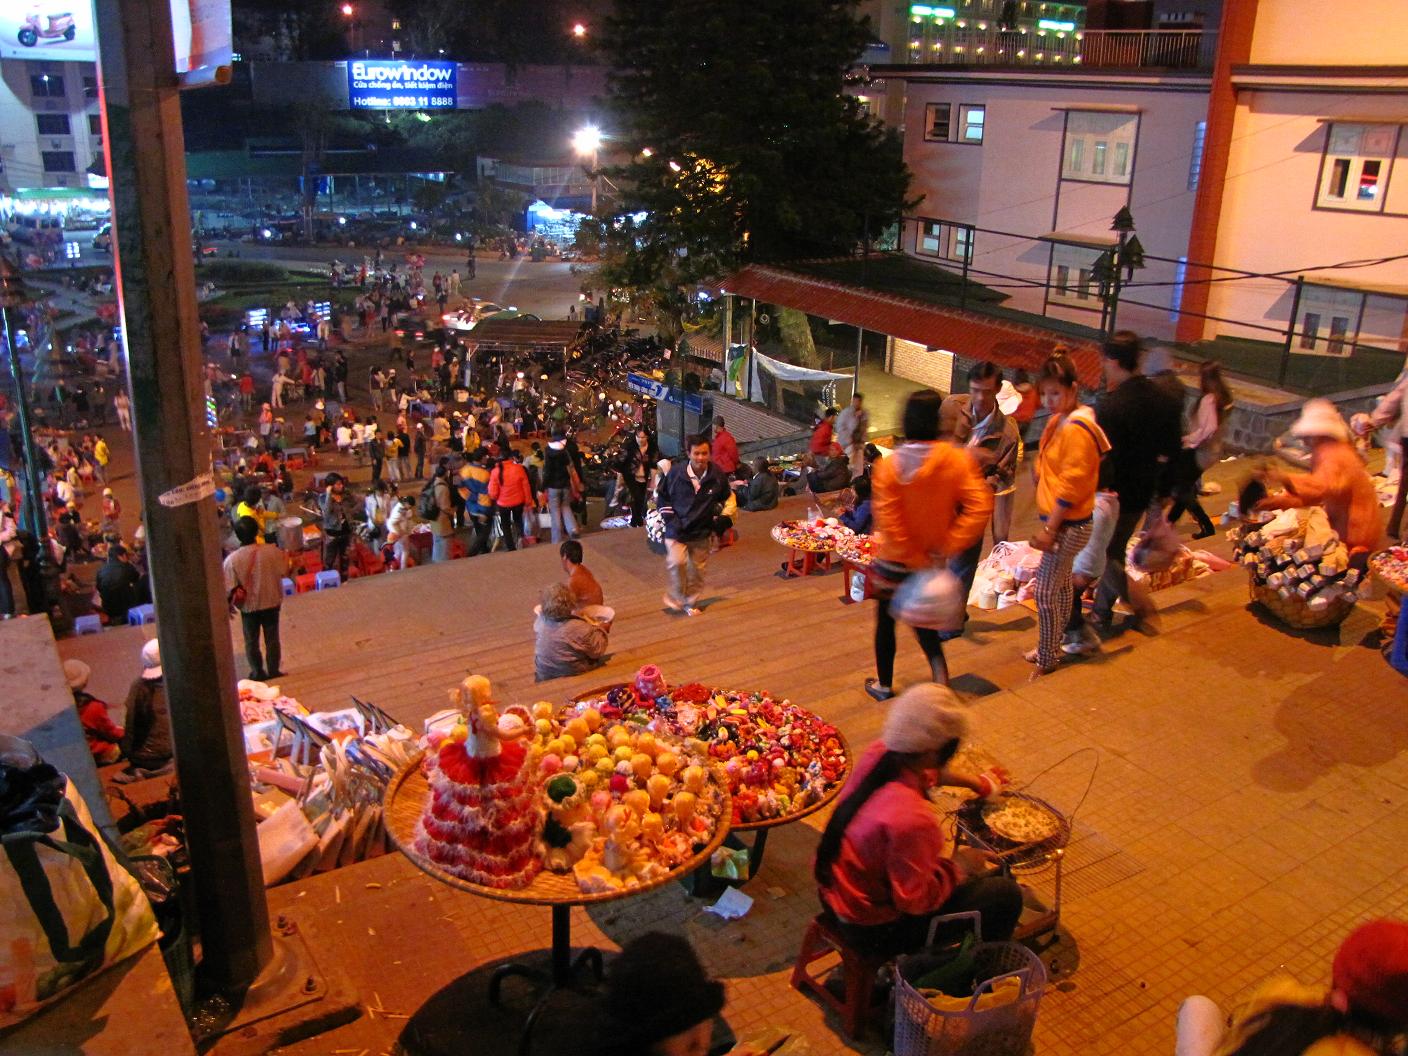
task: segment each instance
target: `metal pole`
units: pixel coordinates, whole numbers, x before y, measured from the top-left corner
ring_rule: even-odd
[[[750,299],[750,307],[748,333],[748,361],[745,367],[745,379],[747,401],[751,402],[753,397],[751,384],[754,366],[754,352],[756,345],[756,312],[757,302],[755,297]]]
[[[858,326],[857,331],[856,353],[853,376],[853,393],[859,389],[859,374],[861,361],[863,350],[863,341],[864,329]]]
[[[10,305],[5,304],[0,310],[3,319],[4,339],[7,347],[9,368],[15,385],[16,395],[16,406],[22,438],[22,454],[25,464],[25,527],[43,543],[47,533],[46,519],[42,499],[42,490],[39,486],[39,469],[33,437],[29,395],[24,380],[20,358],[13,339],[9,313]],[[8,261],[2,261],[0,268],[8,268]]]
[[[238,706],[213,491],[211,447],[206,423],[180,107],[174,72],[170,5],[142,0],[97,0],[96,9],[105,118],[104,139],[113,205],[113,251],[127,356],[137,454],[164,680],[172,721],[177,773],[191,863],[202,954],[203,984],[225,992],[245,989],[272,958],[272,946]]]
[[[961,263],[961,278],[959,308],[966,311],[967,292],[972,252],[975,241],[975,229],[969,227],[969,235]]]
[[[1286,331],[1278,374],[1278,387],[1285,389],[1289,368],[1299,311],[1304,285],[1304,278],[1302,274],[1296,278],[1290,314],[1290,320]]]
[[[723,366],[725,377],[725,389],[728,385],[731,362],[731,354],[733,327],[733,294],[725,294],[724,300],[723,351]],[[735,383],[731,395],[737,397],[739,393],[739,388]]]
[[[594,149],[592,153],[592,175],[591,208],[592,215],[595,216],[597,212],[598,200],[598,194],[600,175],[598,169],[598,150]]]

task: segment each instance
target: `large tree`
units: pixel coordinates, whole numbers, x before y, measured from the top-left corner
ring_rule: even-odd
[[[873,120],[843,91],[845,74],[868,39],[868,27],[857,15],[857,0],[794,0],[765,4],[755,0],[618,0],[616,16],[608,22],[602,43],[613,70],[607,148],[631,160],[607,171],[622,193],[610,210],[618,217],[646,213],[639,220],[604,220],[604,280],[619,286],[653,285],[661,290],[717,276],[741,263],[849,254],[861,244],[867,230],[878,231],[901,213],[910,181],[897,137]]]

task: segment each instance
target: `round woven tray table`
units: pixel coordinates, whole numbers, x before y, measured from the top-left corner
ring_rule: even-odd
[[[838,549],[841,540],[847,535],[853,535],[850,530],[840,526],[831,527],[827,530],[838,534],[833,538],[820,537],[807,527],[795,521],[782,521],[772,527],[770,536],[779,544],[794,550],[815,553],[828,553]]]

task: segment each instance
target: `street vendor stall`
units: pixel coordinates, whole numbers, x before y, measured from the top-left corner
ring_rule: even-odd
[[[761,867],[770,830],[799,820],[827,806],[840,791],[852,767],[849,747],[838,729],[809,710],[764,691],[740,691],[706,686],[696,682],[670,688],[659,671],[651,665],[641,669],[634,683],[603,687],[575,698],[571,712],[596,710],[642,724],[658,735],[681,739],[688,750],[702,753],[724,769],[732,804],[729,844],[737,852],[746,848],[735,834],[752,831],[755,835],[741,868],[736,855],[718,871],[730,879],[750,879]]]
[[[1251,598],[1295,630],[1335,626],[1343,622],[1356,605],[1362,574],[1358,567],[1351,567],[1350,552],[1331,527],[1324,509],[1316,505],[1260,515],[1260,521],[1245,521],[1233,530],[1234,558],[1248,570]]]
[[[524,1050],[539,1011],[553,991],[571,984],[575,971],[586,965],[600,979],[603,959],[593,947],[571,956],[570,907],[626,899],[685,876],[707,863],[727,835],[733,810],[723,771],[673,738],[618,721],[609,709],[573,708],[561,714],[548,702],[498,711],[487,680],[473,675],[452,693],[454,708],[427,723],[426,752],[400,770],[386,791],[386,824],[393,842],[419,868],[442,883],[490,899],[552,908],[552,945],[549,971],[519,963],[500,966],[490,980],[489,999],[497,1004],[504,978],[525,977],[546,988],[525,1026]]]
[[[784,576],[790,577],[810,575],[814,572],[830,572],[832,555],[841,541],[853,537],[854,533],[833,518],[823,518],[818,516],[804,520],[784,520],[773,526],[771,533],[773,540],[789,549],[789,556],[783,567]]]

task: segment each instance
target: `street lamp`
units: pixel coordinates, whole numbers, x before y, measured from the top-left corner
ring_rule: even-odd
[[[592,125],[586,125],[576,131],[572,139],[572,147],[579,156],[589,156],[592,173],[591,210],[594,216],[597,210],[599,181],[598,162],[598,153],[603,138],[599,127]]]
[[[583,39],[587,34],[587,28],[582,22],[577,22],[572,26],[571,31],[573,37],[579,40]]]
[[[0,253],[0,320],[10,368],[16,391],[16,408],[19,420],[25,466],[25,525],[37,541],[39,549],[38,561],[46,611],[52,611],[57,601],[58,570],[48,541],[47,524],[40,483],[41,472],[33,436],[29,391],[26,385],[10,321],[10,311],[29,302],[30,298],[17,266]]]

